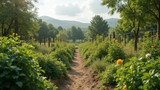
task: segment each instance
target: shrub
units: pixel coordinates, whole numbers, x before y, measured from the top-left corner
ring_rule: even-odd
[[[149,39],[147,40],[144,42],[143,42],[141,46],[142,46],[142,48],[141,52],[143,57],[144,57],[146,53],[150,53],[151,54],[153,58],[158,58],[156,57],[160,56],[160,43],[156,41],[155,40],[152,44],[151,39]]]
[[[68,69],[72,68],[70,67],[70,63],[68,63],[72,61],[72,59],[70,55],[66,50],[67,49],[62,48],[58,48],[60,49],[57,49],[53,52],[51,53],[54,58],[57,58],[57,60],[61,61],[66,65],[67,69]]]
[[[122,48],[121,49],[117,42],[115,42],[111,44],[110,45],[108,48],[108,56],[106,56],[106,60],[109,62],[114,62],[119,59],[125,59],[125,54]]]
[[[103,60],[97,59],[99,60],[95,60],[91,65],[91,66],[93,69],[94,70],[100,72],[104,71],[107,65],[106,61],[104,60]]]
[[[101,88],[99,89],[103,90],[105,88],[102,86],[106,85],[110,85],[113,84],[111,85],[116,84],[116,72],[121,66],[122,65],[117,65],[114,63],[112,64],[108,63],[104,72],[102,72],[99,76],[101,80],[100,82]]]
[[[45,54],[47,55],[38,55],[37,53],[36,61],[37,59],[41,68],[42,66],[42,68],[45,72],[43,75],[49,79],[49,78],[54,79],[58,79],[66,75],[67,75],[67,69],[64,64],[60,61],[59,61],[55,58],[54,58],[49,54],[50,55]]]
[[[22,43],[22,41],[20,41],[18,37],[16,37],[10,36],[10,38],[6,37],[0,37],[0,74],[0,89],[3,90],[7,90],[11,89],[15,90],[19,90],[23,89],[28,90],[37,90],[52,89],[56,89],[56,88],[52,83],[47,81],[43,76],[39,76],[42,74],[40,72],[44,70],[40,69],[39,65],[37,61],[33,59],[34,55],[33,51],[30,49],[34,49],[33,48],[32,46],[25,43]]]
[[[140,59],[135,58],[131,58],[130,61],[131,62],[126,63],[121,69],[117,70],[117,78],[116,80],[118,84],[116,89],[123,89],[123,87],[125,87],[129,90],[159,90],[160,88],[160,58],[155,60],[150,58],[146,59],[147,58],[138,58]]]

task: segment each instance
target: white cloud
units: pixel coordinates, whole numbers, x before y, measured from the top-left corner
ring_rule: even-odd
[[[56,14],[61,15],[71,16],[75,16],[82,12],[82,11],[78,5],[79,4],[67,3],[69,4],[65,4],[56,6],[55,11]]]
[[[105,6],[99,5],[101,4],[101,0],[39,0],[40,3],[35,5],[39,8],[38,13],[39,16],[49,16],[57,19],[66,20],[73,20],[83,22],[88,22],[86,23],[90,22],[95,15],[99,15],[103,17],[104,19],[113,18],[119,18],[119,14],[117,14],[117,13],[112,16],[108,14],[109,9]]]
[[[96,14],[101,14],[106,13],[110,10],[106,7],[101,5],[101,2],[103,1],[99,0],[88,0],[88,4],[89,8],[92,12]]]

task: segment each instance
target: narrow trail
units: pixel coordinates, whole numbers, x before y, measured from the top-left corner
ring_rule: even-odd
[[[76,49],[76,51],[72,64],[71,62],[71,67],[72,69],[68,71],[68,78],[66,78],[60,81],[60,82],[57,86],[59,87],[58,90],[98,90],[99,88],[99,83],[98,79],[95,79],[95,77],[96,75],[92,73],[89,67],[85,67],[83,66],[84,64],[84,60],[82,58],[80,53],[78,49]]]

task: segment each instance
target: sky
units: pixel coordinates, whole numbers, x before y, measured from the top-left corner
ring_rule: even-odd
[[[118,13],[116,13],[113,15],[112,16],[109,14],[108,13],[110,10],[105,6],[100,5],[102,1],[100,0],[39,0],[37,1],[39,2],[34,5],[38,8],[37,13],[38,11],[38,16],[49,16],[56,19],[63,20],[70,20],[77,21],[85,23],[89,23],[95,15],[99,15],[104,18],[102,19],[116,18],[120,18]]]

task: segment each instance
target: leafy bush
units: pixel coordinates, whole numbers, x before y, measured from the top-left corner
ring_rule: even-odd
[[[20,41],[18,37],[16,37],[10,36],[10,38],[6,37],[0,37],[0,74],[0,89],[3,90],[10,90],[8,89],[19,90],[23,89],[30,90],[37,90],[52,89],[56,89],[56,88],[52,83],[47,81],[43,76],[39,76],[42,74],[39,72],[43,71],[39,66],[38,62],[32,58],[35,56],[31,49],[33,49],[33,47],[32,46],[25,43],[22,43],[22,41]]]
[[[104,71],[107,65],[106,61],[104,60],[103,60],[97,59],[99,60],[95,60],[91,65],[91,66],[93,69],[94,70],[100,72]]]
[[[138,58],[140,59],[135,58],[131,58],[130,61],[131,62],[126,63],[121,69],[117,70],[117,78],[116,80],[118,84],[116,89],[123,89],[123,87],[125,87],[129,90],[159,90],[160,88],[160,58],[156,59],[156,60],[149,58],[148,59],[144,58]]]
[[[70,63],[68,63],[72,60],[71,59],[69,60],[66,56],[70,55],[66,52],[66,50],[62,48],[63,49],[60,48],[58,49],[56,49],[55,52],[53,52],[51,53],[54,58],[57,58],[57,60],[61,61],[66,65],[67,69],[68,69],[72,68],[70,67]]]
[[[105,71],[100,74],[99,75],[99,76],[101,80],[100,82],[101,88],[99,89],[103,90],[104,89],[103,86],[106,85],[116,84],[116,72],[121,66],[122,65],[117,65],[114,63],[112,64],[108,63],[106,67]]]
[[[72,68],[70,67],[70,63],[72,60],[74,55],[75,49],[75,48],[74,44],[70,44],[61,42],[57,42],[53,44],[52,45],[52,51],[51,55],[52,55],[54,59],[55,57],[58,61],[62,61],[65,65],[67,68],[68,69]]]
[[[151,39],[148,39],[144,42],[143,42],[141,46],[142,46],[142,51],[141,49],[142,56],[145,56],[146,53],[150,53],[151,54],[153,58],[155,58],[159,56],[160,56],[160,43],[156,41],[155,40],[152,44]]]
[[[119,59],[125,59],[125,54],[122,48],[121,49],[117,42],[113,42],[113,43],[109,45],[108,50],[108,56],[106,56],[106,60],[109,62],[114,62]]]
[[[50,55],[45,54],[47,55],[38,55],[37,53],[36,61],[37,59],[41,68],[42,66],[42,68],[45,72],[43,75],[49,79],[49,78],[54,79],[58,79],[66,75],[67,75],[67,69],[64,64],[60,61],[59,61],[55,58],[54,58],[49,54]]]

